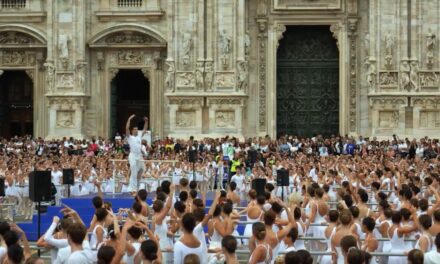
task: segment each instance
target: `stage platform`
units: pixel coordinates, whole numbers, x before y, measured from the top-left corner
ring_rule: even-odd
[[[61,199],[61,204],[69,207],[77,211],[84,223],[88,226],[93,218],[94,210],[92,203],[92,199],[97,195],[88,195],[85,196],[65,198]],[[105,202],[110,202],[115,213],[121,208],[131,208],[134,201],[134,197],[127,193],[117,193],[119,194],[106,193],[103,198]],[[47,230],[52,222],[53,217],[57,214],[61,219],[62,215],[60,211],[64,206],[49,206],[46,212],[41,214],[41,226],[40,224],[41,236]],[[31,222],[17,223],[26,233],[30,241],[36,241],[38,238],[38,215],[34,214]],[[206,202],[207,206],[210,206],[214,197],[214,192],[207,192]],[[148,193],[147,203],[151,205],[155,196],[155,193]],[[244,231],[244,227],[239,226],[238,230],[240,234]],[[243,206],[247,205],[246,204],[245,200],[242,205]]]

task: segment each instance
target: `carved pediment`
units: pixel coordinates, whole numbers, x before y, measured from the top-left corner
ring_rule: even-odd
[[[25,44],[30,44],[37,43],[36,39],[35,39],[28,35],[20,32],[12,31],[8,31],[6,32],[0,32],[0,44],[12,44],[16,45]]]
[[[111,45],[120,44],[124,44],[131,45],[159,43],[159,42],[150,36],[138,32],[130,31],[126,31],[124,32],[117,32],[110,35],[101,40],[100,43],[105,43]]]

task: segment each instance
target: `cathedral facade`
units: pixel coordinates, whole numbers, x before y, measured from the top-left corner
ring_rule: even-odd
[[[439,46],[436,39],[440,32],[440,1],[432,0],[112,0],[0,0],[0,136],[31,134],[48,139],[69,136],[81,138],[95,136],[112,137],[118,132],[123,134],[127,117],[134,113],[138,119],[132,124],[141,126],[143,115],[149,116],[149,127],[153,136],[196,137],[231,135],[241,137],[287,134],[310,136],[317,134],[341,134],[386,137],[396,134],[402,137],[435,136],[440,130],[440,83]]]

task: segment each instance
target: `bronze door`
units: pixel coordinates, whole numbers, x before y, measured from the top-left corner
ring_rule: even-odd
[[[338,134],[339,122],[339,55],[335,40],[332,36],[328,26],[288,26],[277,52],[277,133],[310,137],[319,134],[327,135]]]

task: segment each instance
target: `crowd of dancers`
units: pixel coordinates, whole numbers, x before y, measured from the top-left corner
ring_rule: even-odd
[[[73,209],[64,207],[62,219],[55,217],[51,226],[37,242],[37,246],[50,248],[52,263],[238,263],[239,259],[252,263],[414,263],[440,263],[440,157],[439,141],[426,138],[415,140],[401,139],[384,140],[345,137],[313,138],[281,137],[277,140],[265,137],[240,141],[236,138],[175,140],[167,138],[150,142],[143,139],[142,134],[134,139],[118,136],[113,140],[94,139],[81,141],[72,139],[46,142],[41,139],[18,138],[0,143],[0,176],[5,178],[6,198],[18,203],[18,209],[27,219],[34,213],[27,193],[28,173],[33,170],[51,170],[53,183],[56,189],[55,202],[64,196],[68,188],[73,196],[96,194],[92,202],[96,212],[91,223],[85,223]],[[7,263],[41,263],[41,259],[32,256],[25,234],[16,225],[5,222],[0,224],[0,260]],[[115,211],[103,198],[103,192],[132,192],[134,199],[132,208]],[[65,186],[62,181],[62,168],[74,168],[75,186]],[[277,172],[282,169],[288,170],[289,186],[277,186]],[[264,190],[255,190],[252,182],[258,179],[266,179]],[[196,161],[189,162],[189,152],[197,152]],[[133,159],[133,141],[139,146]],[[126,130],[134,135],[139,132]]]

